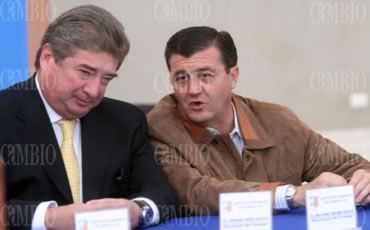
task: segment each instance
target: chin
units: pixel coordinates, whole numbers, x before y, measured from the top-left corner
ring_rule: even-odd
[[[87,110],[81,111],[81,110],[75,113],[77,117],[78,116],[80,118],[88,114],[90,110],[89,108],[89,110],[85,111]]]
[[[81,118],[87,114],[91,109],[92,108],[86,109],[87,108],[82,109],[81,108],[77,109],[73,109],[69,110],[69,114],[75,118],[72,119],[77,119]]]
[[[191,121],[193,121],[195,123],[201,124],[206,122],[208,119],[208,118],[204,116],[194,115],[190,115],[189,117]]]

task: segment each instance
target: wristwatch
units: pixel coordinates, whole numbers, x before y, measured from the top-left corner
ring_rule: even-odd
[[[296,195],[297,190],[295,186],[293,185],[287,185],[285,196],[287,207],[288,205],[289,210],[294,210],[292,209],[298,208],[294,206],[294,202],[293,200],[295,193]]]
[[[151,225],[151,222],[152,224],[154,214],[152,209],[148,203],[142,200],[133,200],[140,208],[140,212],[141,210],[139,217],[139,225],[143,227]]]

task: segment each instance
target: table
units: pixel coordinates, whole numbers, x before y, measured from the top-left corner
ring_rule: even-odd
[[[189,229],[195,230],[200,229],[213,229],[211,230],[219,229],[219,216],[193,216],[195,217],[177,218],[173,219],[165,223],[158,226],[148,228],[148,229],[159,230],[163,229],[167,230],[169,229],[174,230]],[[291,229],[298,230],[303,229],[307,229],[306,218],[306,208],[302,207],[288,213],[284,213],[273,215],[273,229],[282,230]],[[357,207],[358,227],[362,227],[363,230],[370,229],[370,206],[365,207]]]

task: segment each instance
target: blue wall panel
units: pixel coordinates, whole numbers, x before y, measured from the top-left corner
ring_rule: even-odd
[[[27,0],[0,0],[0,89],[5,88],[15,83],[26,79],[29,77],[28,66],[28,36],[27,29],[28,25],[27,16]]]

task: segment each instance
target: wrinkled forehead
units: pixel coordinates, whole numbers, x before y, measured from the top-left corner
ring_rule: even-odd
[[[82,67],[91,70],[91,71],[102,72],[106,73],[110,75],[116,75],[116,72],[118,64],[118,59],[109,53],[101,51],[92,51],[81,49],[77,49],[75,53],[72,55],[68,57],[63,60],[63,63],[68,63],[76,67]]]
[[[199,69],[209,68],[212,69],[216,69],[223,68],[225,67],[222,61],[220,53],[218,49],[214,47],[210,47],[206,49],[195,53],[189,57],[184,56],[176,53],[172,55],[171,56],[169,60],[170,68],[170,73],[175,72],[180,70],[195,71]]]

